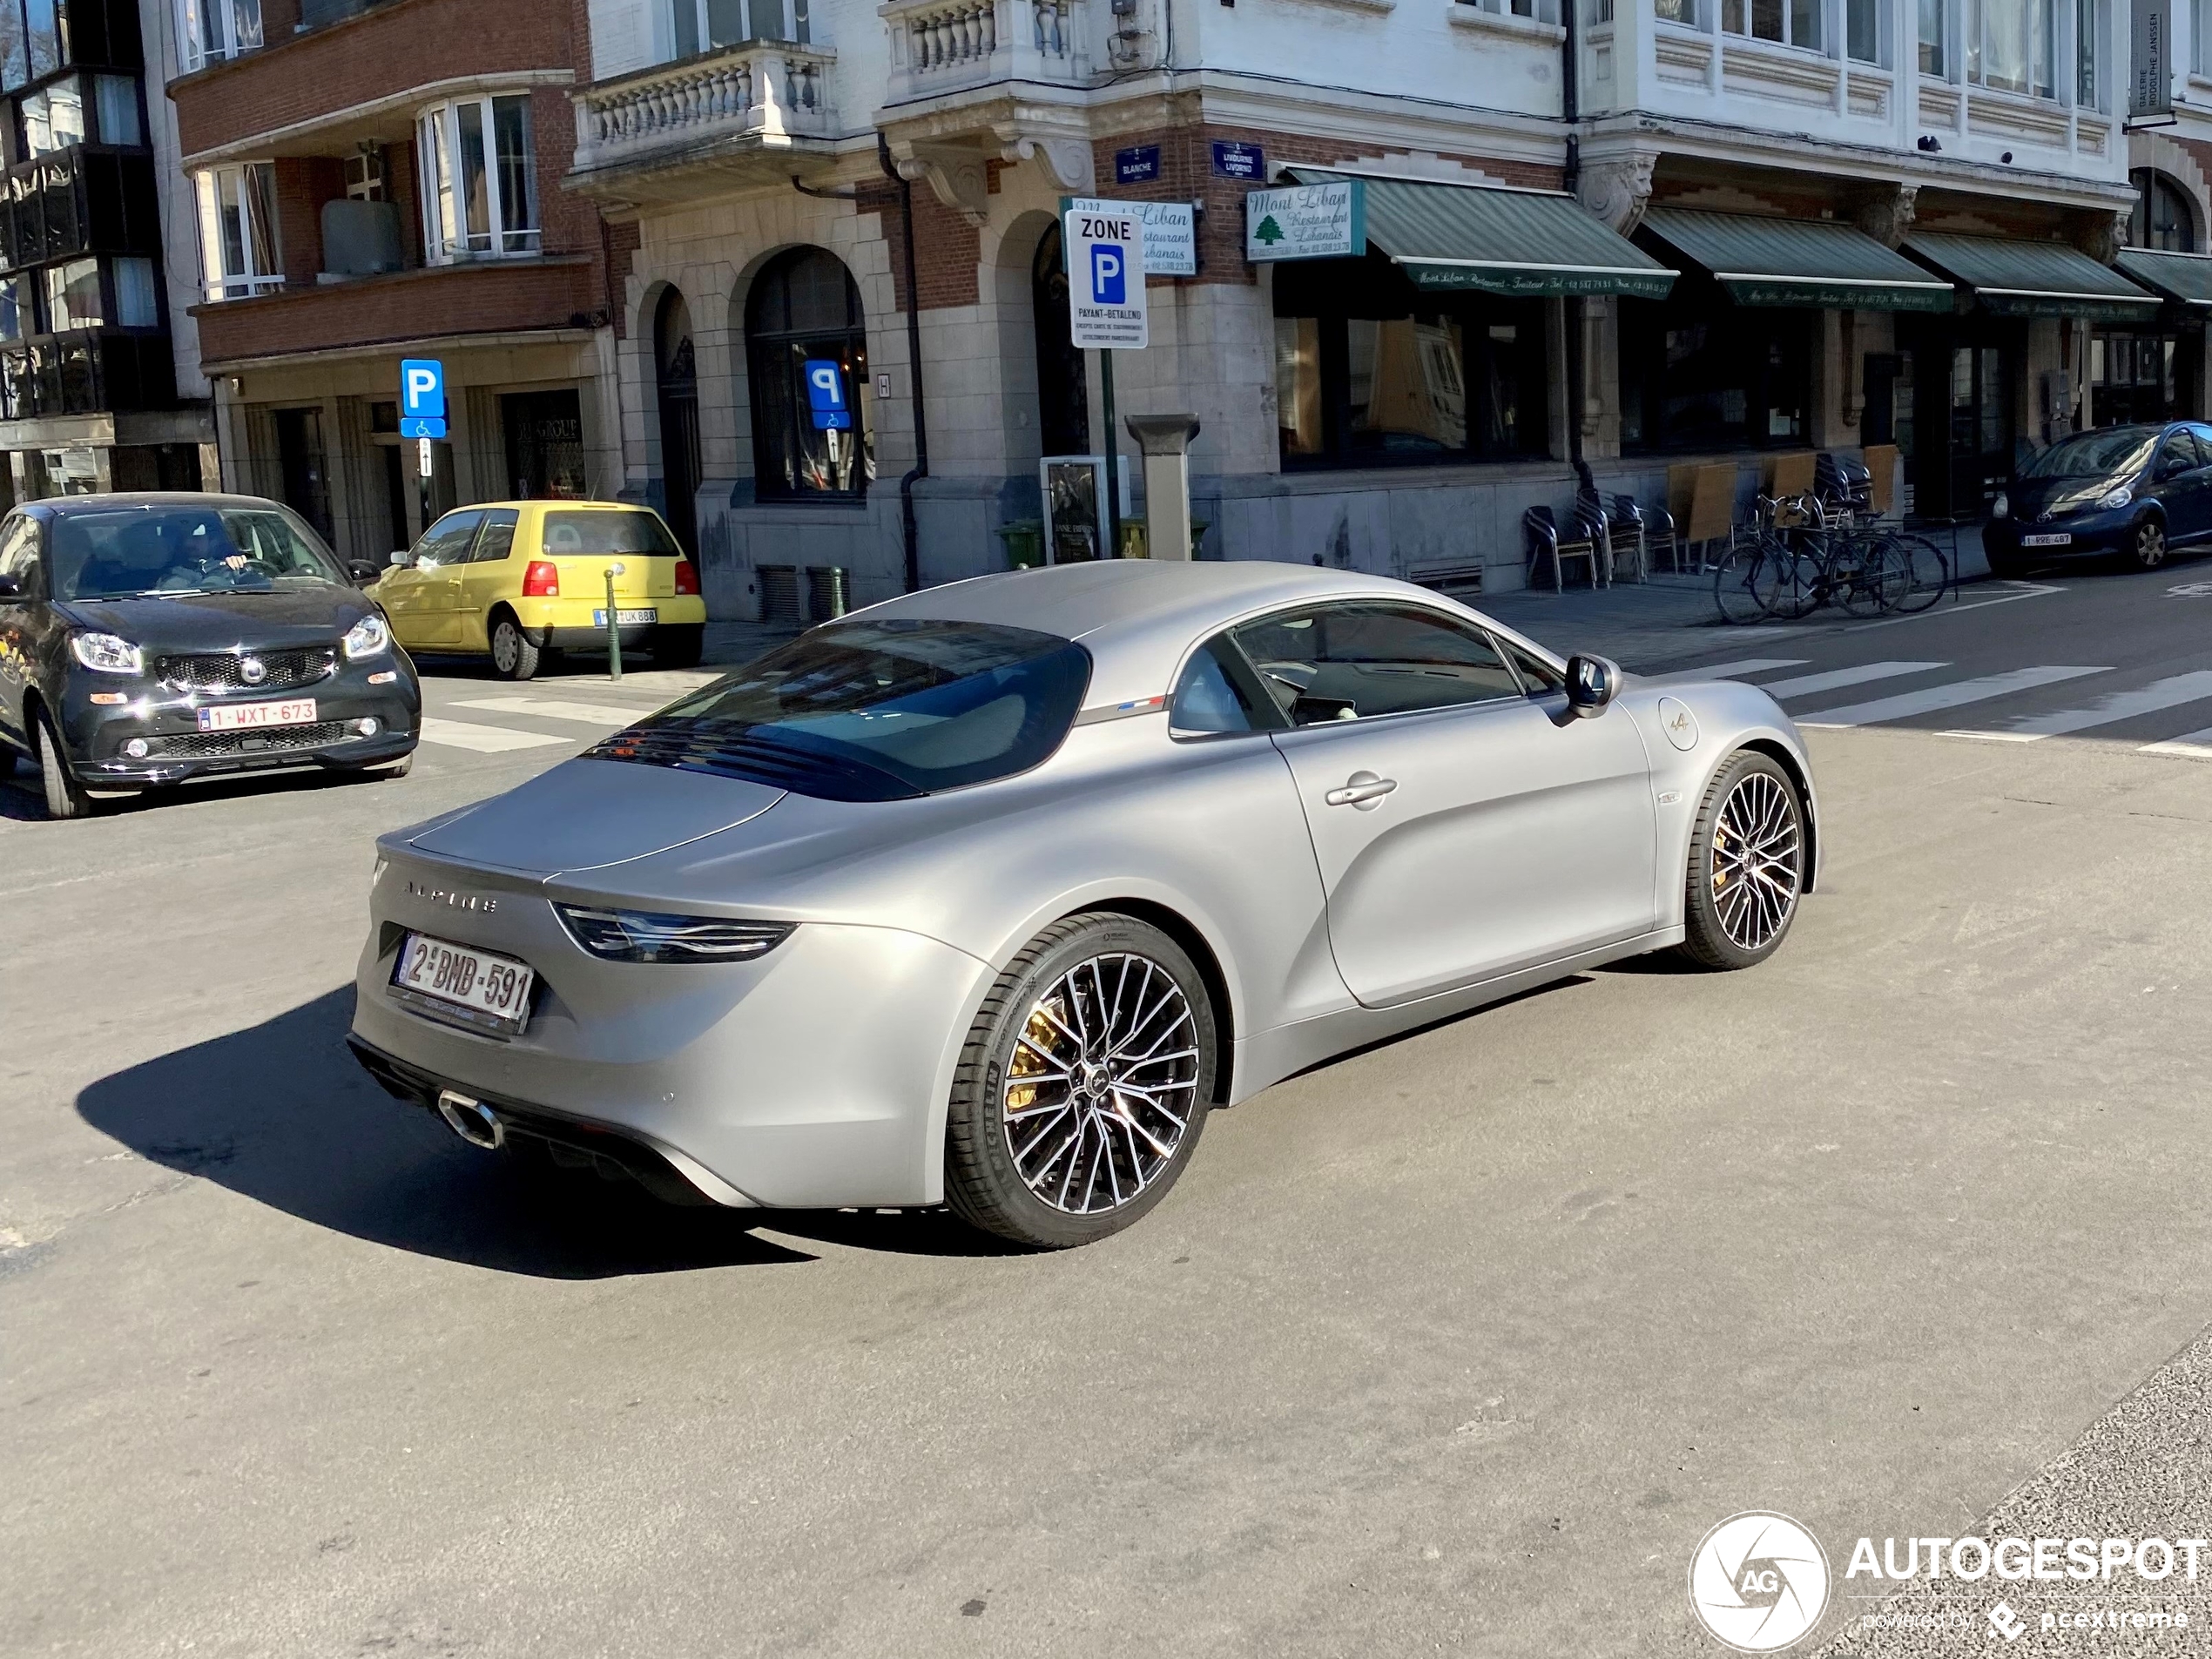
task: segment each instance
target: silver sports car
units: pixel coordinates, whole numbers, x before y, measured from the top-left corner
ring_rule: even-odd
[[[632,1176],[665,1197],[738,1206],[951,1206],[974,1225],[1038,1246],[1075,1245],[1124,1226],[1157,1203],[1193,1155],[1206,1114],[1332,1055],[1610,960],[1670,947],[1709,968],[1749,967],[1777,948],[1817,870],[1817,799],[1797,730],[1765,693],[1735,683],[1631,683],[1604,658],[1555,657],[1453,601],[1393,580],[1274,563],[1106,562],[1001,574],[916,593],[815,629],[508,793],[381,840],[351,1042],[392,1093],[437,1110],[464,1138]]]

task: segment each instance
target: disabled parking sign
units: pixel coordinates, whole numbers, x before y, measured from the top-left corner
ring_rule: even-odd
[[[806,382],[813,427],[819,431],[852,429],[852,414],[846,397],[841,365],[834,360],[806,360],[803,370]]]
[[[1077,348],[1143,349],[1150,343],[1143,244],[1143,215],[1141,204],[1088,200],[1071,205],[1063,217],[1063,237],[1069,283],[1071,342]]]

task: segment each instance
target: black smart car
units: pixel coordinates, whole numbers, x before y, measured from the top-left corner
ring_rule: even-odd
[[[24,504],[0,521],[0,770],[24,755],[41,772],[48,811],[64,819],[87,812],[91,792],[132,792],[218,773],[301,765],[395,775],[405,772],[418,739],[421,692],[414,665],[395,643],[381,608],[354,585],[374,570],[347,571],[301,519],[275,502],[241,496],[140,494],[66,497]]]
[[[2195,421],[2099,428],[2060,439],[2025,465],[1993,503],[1982,538],[1993,575],[2018,576],[2034,564],[2085,556],[2120,555],[2135,570],[2160,568],[2175,550],[2200,547],[2212,539],[2212,428]]]

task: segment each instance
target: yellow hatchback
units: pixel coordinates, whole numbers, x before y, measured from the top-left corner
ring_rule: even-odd
[[[524,681],[536,674],[546,651],[605,650],[610,570],[622,651],[650,651],[655,667],[691,667],[700,660],[705,611],[696,570],[659,516],[649,509],[624,503],[557,500],[484,503],[446,513],[385,573],[374,589],[400,644],[413,651],[488,654],[500,678]]]

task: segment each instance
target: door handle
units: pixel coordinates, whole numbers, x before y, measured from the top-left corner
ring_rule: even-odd
[[[1382,799],[1399,786],[1397,780],[1381,778],[1365,770],[1353,772],[1344,786],[1328,791],[1324,797],[1325,804],[1334,806],[1349,805],[1364,811],[1372,810],[1379,806]]]

